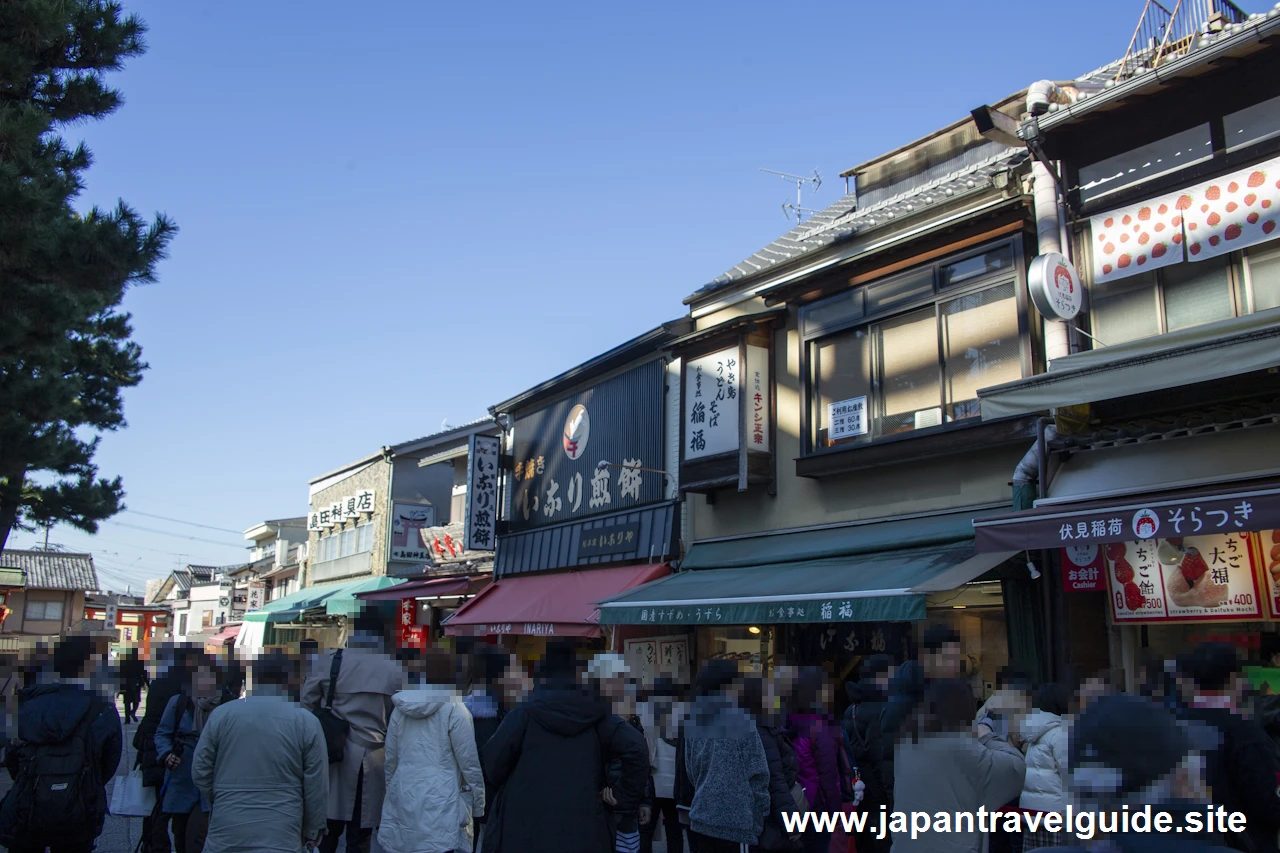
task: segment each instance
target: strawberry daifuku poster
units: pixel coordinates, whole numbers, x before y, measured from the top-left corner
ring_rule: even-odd
[[[1185,239],[1189,260],[1196,261],[1215,257],[1252,245],[1280,237],[1276,231],[1280,210],[1280,159],[1275,159],[1213,180],[1189,189],[1180,196],[1180,202],[1186,206],[1185,223]]]
[[[1113,614],[1117,622],[1202,621],[1259,619],[1263,615],[1249,533],[1228,534],[1110,544],[1105,546]]]
[[[1091,218],[1092,248],[1092,283],[1097,284],[1137,274],[1152,269],[1182,262],[1184,258],[1182,219],[1184,211],[1177,208],[1180,193],[1173,194],[1102,214]]]

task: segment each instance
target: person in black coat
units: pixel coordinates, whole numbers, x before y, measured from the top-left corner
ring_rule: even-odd
[[[610,711],[608,703],[579,682],[572,644],[557,641],[547,644],[541,675],[542,679],[525,702],[507,714],[483,750],[483,770],[495,793],[487,818],[482,848],[487,853],[610,853],[614,848],[602,795],[606,786],[605,767],[612,759],[620,760],[622,768],[619,784],[611,791],[615,810],[637,812],[649,771],[647,750],[642,735]]]
[[[165,768],[160,762],[155,745],[155,734],[164,711],[170,700],[187,688],[189,681],[188,660],[196,652],[184,647],[173,649],[173,661],[164,673],[152,681],[148,690],[144,711],[132,741],[136,754],[135,767],[141,769],[144,786],[158,789],[164,784]],[[142,823],[143,853],[170,853],[171,847],[168,830],[168,817],[161,813],[155,817],[144,817]]]
[[[88,637],[73,636],[61,640],[53,655],[53,667],[58,677],[54,683],[39,684],[20,690],[17,739],[6,748],[5,763],[11,777],[17,781],[25,756],[33,756],[41,746],[64,743],[81,725],[85,725],[90,757],[96,774],[97,790],[83,792],[94,797],[89,810],[94,823],[80,828],[78,836],[34,837],[21,815],[19,788],[12,789],[0,805],[0,835],[12,853],[42,853],[48,845],[55,850],[92,850],[95,840],[101,832],[107,811],[107,786],[116,772],[122,755],[123,739],[120,716],[114,704],[98,694],[87,682],[93,666],[91,644]]]
[[[877,815],[882,804],[892,811],[894,738],[883,730],[889,702],[888,689],[893,672],[892,659],[885,655],[873,655],[862,661],[856,686],[859,701],[841,725],[865,788],[862,810]],[[868,827],[866,831],[857,835],[857,848],[864,853],[887,853],[891,845],[891,838],[876,839],[874,827]]]
[[[137,710],[141,702],[141,692],[150,681],[144,662],[140,659],[136,648],[129,648],[118,665],[118,674],[125,712],[124,723],[138,722]]]
[[[787,834],[782,818],[782,814],[797,811],[799,807],[791,793],[799,774],[799,764],[794,751],[786,735],[778,725],[775,716],[767,706],[765,684],[762,678],[749,678],[744,681],[742,707],[754,718],[769,769],[770,808],[758,843],[751,850],[792,852],[801,850],[800,836]]]

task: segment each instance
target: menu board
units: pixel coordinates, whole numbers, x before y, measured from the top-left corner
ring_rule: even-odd
[[[1262,613],[1256,566],[1262,561],[1256,558],[1250,533],[1238,533],[1107,544],[1105,550],[1111,605],[1115,621],[1125,623],[1180,621],[1244,621],[1261,618]]]
[[[1280,618],[1280,530],[1258,532],[1258,546],[1262,562],[1266,567],[1266,571],[1262,576],[1267,589],[1267,597],[1270,603],[1270,615],[1274,618]]]

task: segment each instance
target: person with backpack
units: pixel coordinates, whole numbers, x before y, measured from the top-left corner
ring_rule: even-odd
[[[222,681],[212,661],[206,659],[197,663],[192,669],[189,687],[171,699],[164,711],[155,736],[156,753],[167,774],[159,804],[172,829],[175,853],[199,853],[203,850],[208,828],[209,802],[199,795],[191,774],[193,755],[204,725],[213,711],[223,700]]]
[[[381,621],[372,612],[356,616],[345,649],[319,654],[302,688],[301,705],[314,713],[324,709],[348,726],[342,758],[330,764],[328,831],[320,847],[321,853],[335,853],[345,833],[347,853],[369,853],[374,829],[379,825],[385,789],[385,741],[389,719],[393,710],[393,696],[406,685],[406,673],[385,649]]]
[[[1278,850],[1277,837],[1280,825],[1280,755],[1275,744],[1259,722],[1244,715],[1242,707],[1243,674],[1234,647],[1226,643],[1206,643],[1197,647],[1184,659],[1183,667],[1192,689],[1189,706],[1181,711],[1181,717],[1215,729],[1218,734],[1216,748],[1207,753],[1206,777],[1214,804],[1223,806],[1230,812],[1242,812],[1247,820],[1247,830],[1227,839],[1228,845],[1254,853]]]
[[[20,691],[17,736],[6,748],[5,764],[15,783],[0,803],[0,843],[12,853],[43,853],[47,848],[56,853],[90,853],[101,833],[107,811],[107,784],[118,769],[123,747],[122,726],[118,710],[91,686],[89,676],[95,666],[90,639],[81,635],[62,638],[53,652],[54,679]]]
[[[617,812],[638,811],[649,767],[643,736],[611,711],[608,701],[581,683],[572,641],[553,640],[546,646],[537,684],[525,701],[508,713],[482,752],[485,777],[494,791],[481,844],[485,853],[608,853],[615,848],[616,838],[610,835],[605,799],[606,768],[615,758],[621,765],[620,781],[610,792]]]

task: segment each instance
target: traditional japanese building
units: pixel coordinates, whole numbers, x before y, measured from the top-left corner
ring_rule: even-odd
[[[0,649],[13,650],[42,638],[52,638],[66,633],[84,618],[85,594],[98,591],[99,586],[91,555],[47,551],[6,550],[0,553]]]
[[[1147,659],[1164,660],[1209,637],[1256,648],[1280,614],[1280,357],[1280,13],[1249,16],[1222,0],[1210,8],[1185,3],[1172,19],[1151,4],[1138,30],[1168,33],[1151,44],[1136,36],[1122,62],[1105,69],[1105,88],[1043,84],[1029,114],[1011,129],[1045,162],[1036,179],[1045,185],[1045,229],[1062,234],[1052,262],[1083,286],[1083,299],[1068,299],[1052,337],[1063,342],[1042,370],[979,390],[983,423],[1043,415],[1037,447],[1016,476],[1027,488],[1021,512],[977,521],[978,546],[997,552],[1022,549],[1051,572],[1068,623],[1090,607],[1106,614],[1113,667],[1130,680]]]
[[[667,574],[670,560],[679,555],[681,515],[676,485],[680,365],[668,356],[669,346],[692,330],[689,320],[678,320],[658,327],[490,409],[503,429],[501,455],[504,490],[501,518],[497,528],[494,582],[444,623],[447,634],[482,637],[506,643],[530,661],[539,654],[547,636],[576,637],[593,647],[613,647],[630,655],[638,676],[653,675],[661,665],[659,648],[665,648],[671,670],[688,666],[688,642],[686,629],[612,631],[601,626],[596,601]]]

